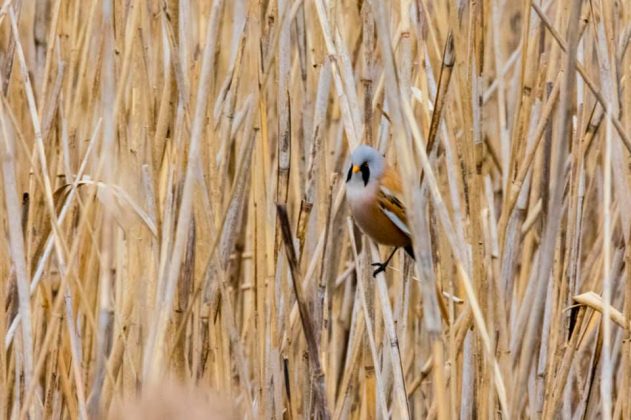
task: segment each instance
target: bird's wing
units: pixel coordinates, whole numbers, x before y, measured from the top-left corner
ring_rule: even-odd
[[[380,210],[387,216],[390,221],[406,235],[410,236],[410,232],[406,215],[406,210],[402,200],[402,194],[401,183],[398,174],[392,170],[386,170],[381,180],[380,187],[377,198]]]

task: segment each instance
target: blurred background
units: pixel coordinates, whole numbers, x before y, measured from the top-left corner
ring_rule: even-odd
[[[432,1],[426,0],[215,0],[202,2],[167,0],[4,0],[0,2],[0,337],[0,418],[35,418],[174,418],[312,418],[631,418],[631,197],[631,52],[631,3],[613,0]],[[371,242],[354,226],[345,202],[344,187],[349,152],[361,142],[377,147],[401,175],[417,258],[414,262],[399,251],[385,274],[373,278],[371,265],[392,251]]]

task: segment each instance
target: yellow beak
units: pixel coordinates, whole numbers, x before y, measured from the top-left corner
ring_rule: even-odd
[[[353,165],[352,170],[353,173],[357,173],[360,172],[360,167],[357,165]]]

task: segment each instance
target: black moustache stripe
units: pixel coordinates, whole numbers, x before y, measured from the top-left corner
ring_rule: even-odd
[[[365,186],[367,185],[370,177],[370,170],[367,164],[368,163],[363,163],[360,167],[361,172],[363,181]]]

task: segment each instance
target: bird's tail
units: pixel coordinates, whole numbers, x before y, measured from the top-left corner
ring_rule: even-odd
[[[412,245],[413,244],[409,244],[404,247],[404,248],[408,255],[413,259],[415,259],[414,251]]]

